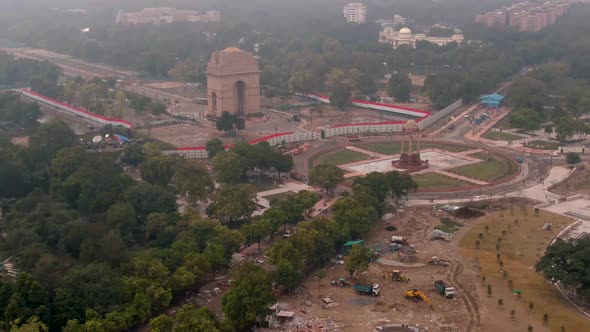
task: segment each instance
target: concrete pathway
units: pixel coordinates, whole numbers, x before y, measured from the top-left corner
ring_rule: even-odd
[[[372,157],[387,158],[391,157],[391,156],[384,154],[380,153],[354,146],[346,146],[345,149],[352,151],[353,151],[368,155]]]
[[[479,153],[485,151],[481,149],[474,149],[472,150],[456,152],[453,152],[453,154],[458,155],[462,157],[465,157],[472,158],[468,155]]]
[[[488,185],[488,182],[483,181],[468,177],[453,173],[445,171],[446,170],[435,170],[434,173],[438,173],[438,174],[457,179],[467,182],[473,183],[479,185]]]
[[[525,197],[534,200],[542,202],[547,202],[551,200],[555,200],[560,198],[563,196],[556,194],[552,193],[547,190],[549,188],[556,184],[557,184],[566,179],[573,173],[574,170],[559,166],[556,166],[551,169],[549,174],[542,183],[536,185],[523,190],[515,192],[508,194],[508,196],[515,197]]]
[[[306,184],[297,182],[293,182],[289,181],[291,182],[287,182],[280,188],[257,193],[257,198],[258,204],[262,206],[266,209],[270,208],[270,201],[264,198],[265,197],[274,195],[288,192],[292,192],[297,193],[304,190],[308,190],[312,191],[315,189]]]

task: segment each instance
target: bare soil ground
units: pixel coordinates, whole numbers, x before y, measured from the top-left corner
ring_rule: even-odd
[[[557,194],[565,196],[570,196],[578,194],[590,195],[590,164],[582,165],[584,167],[579,166],[573,175],[569,177],[566,181],[551,189],[551,191]]]
[[[369,270],[352,280],[351,283],[379,283],[382,289],[379,297],[358,295],[349,287],[338,287],[330,286],[330,281],[346,276],[343,265],[337,263],[326,268],[326,276],[319,284],[317,278],[310,277],[295,294],[282,297],[279,302],[288,304],[292,311],[296,311],[298,317],[293,322],[306,326],[310,321],[315,329],[320,325],[330,327],[332,331],[371,331],[379,325],[408,323],[436,331],[476,331],[475,327],[480,323],[480,301],[478,297],[476,282],[470,272],[474,267],[463,263],[459,255],[458,240],[475,220],[461,221],[465,226],[456,233],[450,242],[430,241],[430,234],[436,225],[440,225],[440,217],[449,216],[445,213],[431,208],[417,208],[399,212],[390,223],[380,222],[368,236],[367,247],[382,251],[383,264],[375,262],[370,264]],[[389,246],[392,234],[405,237],[417,250],[415,257],[408,257],[398,252],[389,252]],[[458,295],[455,299],[447,299],[438,294],[434,288],[433,282],[440,279],[456,287]],[[415,302],[404,297],[404,290],[418,287],[433,303],[432,307],[423,301]],[[411,279],[408,283],[404,283],[383,279],[383,270],[399,270]],[[450,265],[445,267],[441,266],[428,265],[427,262],[433,255],[450,260]],[[320,293],[322,298],[328,297],[338,303],[333,307],[329,308],[321,304]],[[398,227],[396,231],[387,231],[385,227],[392,226]],[[314,328],[305,331],[316,331]]]
[[[574,220],[544,211],[535,214],[531,204],[519,202],[511,208],[484,216],[461,240],[461,254],[466,265],[479,266],[470,273],[477,281],[477,292],[483,306],[481,331],[527,331],[529,324],[536,331],[587,331],[590,326],[590,321],[575,310],[552,285],[546,282],[541,275],[535,272],[534,265],[542,255],[553,237]],[[552,231],[542,230],[544,223],[553,223]],[[548,314],[548,324],[543,323],[543,314]],[[479,238],[480,244],[479,250],[474,244]],[[503,299],[503,306],[498,304],[499,299]],[[529,303],[533,303],[533,310],[530,310]],[[519,295],[515,291],[521,291]]]

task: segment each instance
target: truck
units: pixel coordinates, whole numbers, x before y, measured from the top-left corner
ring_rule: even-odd
[[[438,280],[434,282],[434,286],[439,293],[447,298],[453,298],[455,295],[455,289],[452,287],[447,286],[445,282],[442,280]]]
[[[362,295],[366,295],[379,296],[380,290],[380,286],[377,284],[354,284],[353,288],[358,294]]]

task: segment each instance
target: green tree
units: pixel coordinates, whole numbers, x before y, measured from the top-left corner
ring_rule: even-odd
[[[404,102],[409,100],[410,96],[411,86],[411,81],[408,75],[400,73],[395,73],[389,80],[387,86],[387,91],[389,96],[393,97],[398,101]]]
[[[240,130],[244,129],[245,124],[244,119],[240,118],[235,114],[231,114],[225,110],[216,122],[216,127],[218,131],[223,131],[227,133],[232,132],[235,130]]]
[[[579,154],[574,152],[570,152],[566,154],[566,162],[571,165],[574,165],[580,162],[581,162],[581,158]]]
[[[221,332],[219,325],[219,323],[212,312],[206,307],[198,309],[192,305],[188,304],[182,307],[178,312],[176,316],[176,325],[175,332]]]
[[[207,209],[208,214],[225,223],[230,223],[237,220],[245,218],[249,218],[256,208],[255,200],[256,196],[255,188],[250,185],[240,185],[236,186],[228,185],[224,185],[215,192],[212,197],[212,202]]]
[[[334,220],[346,228],[350,230],[350,239],[358,238],[361,235],[369,231],[372,225],[380,219],[375,208],[371,206],[363,206],[358,202],[351,198],[343,198],[334,204],[333,210],[334,212]]]
[[[121,155],[121,162],[125,164],[136,166],[140,165],[145,159],[145,156],[143,152],[143,147],[141,144],[129,143],[125,145],[125,147]]]
[[[220,139],[216,138],[213,138],[206,143],[206,150],[208,153],[208,158],[211,160],[220,152],[226,151],[223,143]]]
[[[281,173],[288,172],[292,169],[294,164],[293,162],[293,158],[291,155],[287,155],[283,154],[280,152],[277,152],[273,153],[272,158],[270,162],[273,167],[277,170],[279,180],[281,177]]]
[[[151,332],[172,332],[174,323],[172,319],[168,316],[166,314],[162,314],[150,320],[149,324]]]
[[[272,279],[270,274],[259,267],[246,262],[238,271],[231,288],[223,297],[222,302],[223,312],[235,329],[242,330],[247,329],[256,321],[265,317],[268,311],[268,307],[276,301],[272,291]]]
[[[175,181],[177,193],[181,194],[190,204],[196,204],[197,202],[206,200],[214,189],[214,184],[208,170],[204,165],[197,161],[183,161],[175,174]]]
[[[216,176],[217,181],[228,184],[231,183],[235,183],[239,181],[242,175],[242,168],[240,164],[240,156],[233,152],[229,151],[227,152],[223,151],[216,154],[212,161],[212,166]]]
[[[345,269],[349,274],[352,279],[355,273],[361,273],[367,270],[369,265],[370,254],[368,249],[361,245],[353,245],[351,249],[345,262]]]
[[[129,188],[125,193],[125,197],[133,206],[137,215],[138,220],[145,222],[150,214],[155,212],[162,213],[171,213],[177,211],[176,200],[176,195],[165,188],[147,183],[139,183]]]
[[[329,193],[339,184],[344,180],[344,171],[338,167],[334,165],[328,164],[320,164],[315,167],[310,171],[309,176],[309,184],[320,187],[328,193]]]
[[[174,156],[158,155],[148,155],[146,160],[141,164],[141,174],[144,181],[154,184],[165,186],[171,183],[174,175],[177,171],[181,163],[180,159]]]
[[[330,96],[330,103],[334,105],[339,109],[343,109],[352,104],[352,94],[350,86],[340,83],[335,86],[331,91]]]
[[[280,260],[277,265],[277,269],[275,273],[275,280],[278,284],[282,286],[289,292],[295,289],[300,283],[304,276],[301,268],[295,266],[287,260]]]

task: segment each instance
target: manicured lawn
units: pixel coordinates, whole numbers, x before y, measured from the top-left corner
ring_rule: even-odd
[[[419,191],[421,189],[430,189],[447,188],[451,188],[465,186],[467,183],[460,180],[435,173],[429,173],[427,174],[413,176],[413,180],[418,184]]]
[[[503,132],[495,131],[492,130],[485,134],[483,137],[487,139],[501,141],[513,141],[525,138],[525,137],[508,133]]]
[[[489,312],[494,313],[495,320],[486,320],[487,330],[499,331],[503,320],[509,321],[512,326],[509,331],[526,331],[529,323],[535,326],[535,332],[541,326],[545,312],[549,316],[547,329],[551,331],[560,331],[562,326],[568,331],[588,331],[589,321],[573,308],[550,283],[546,282],[542,276],[534,270],[534,266],[554,236],[573,220],[562,216],[543,211],[536,214],[530,206],[522,206],[518,201],[512,209],[488,214],[478,221],[460,241],[465,266],[478,266],[477,285],[480,289],[481,299]],[[553,231],[543,231],[542,226],[546,223],[553,223]],[[499,299],[503,299],[505,310],[497,310],[497,302]],[[510,310],[516,310],[515,321],[510,320]],[[517,289],[522,291],[520,298],[511,292]],[[535,308],[529,313],[529,305],[532,301]],[[487,296],[488,284],[492,292]],[[479,250],[475,243],[479,239]]]
[[[505,176],[509,174],[517,168],[512,168],[511,166],[504,163],[493,157],[489,157],[489,159],[485,159],[485,161],[481,163],[465,166],[460,167],[449,170],[450,171],[457,174],[469,177],[486,181],[493,181]]]
[[[328,154],[319,156],[310,161],[310,166],[317,164],[327,164],[338,165],[361,161],[369,159],[368,155],[359,152],[343,149]]]
[[[553,142],[549,142],[540,140],[536,140],[527,143],[527,147],[536,148],[534,149],[551,150],[556,150],[559,148],[559,144]]]
[[[357,145],[362,148],[369,150],[388,155],[395,155],[401,153],[401,143],[397,142],[390,143],[377,143]],[[457,152],[466,151],[472,148],[454,145],[449,145],[430,143],[421,143],[421,149],[435,148],[446,151],[453,152]]]

